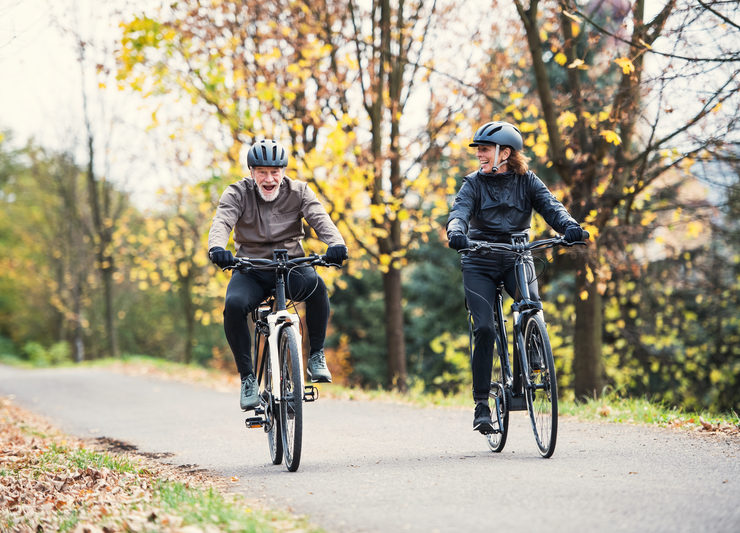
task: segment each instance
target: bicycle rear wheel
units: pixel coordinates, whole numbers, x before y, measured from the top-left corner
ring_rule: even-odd
[[[280,415],[279,410],[272,391],[272,373],[270,351],[266,341],[265,343],[264,356],[263,382],[261,388],[263,392],[262,399],[266,422],[265,430],[268,437],[268,443],[272,464],[277,465],[281,463],[283,458],[283,445],[281,433]]]
[[[487,441],[492,452],[501,452],[506,444],[509,422],[509,411],[504,386],[504,381],[503,370],[500,356],[494,354],[492,373],[491,389],[489,394],[492,401],[492,418],[496,432],[490,433],[486,435]]]
[[[279,343],[281,374],[280,384],[281,388],[280,411],[281,430],[284,456],[288,470],[292,472],[296,471],[300,463],[302,442],[303,410],[303,384],[300,361],[301,356],[294,331],[289,327],[284,327],[281,331]]]
[[[553,356],[545,324],[540,314],[529,317],[525,329],[525,348],[527,364],[527,369],[532,386],[525,391],[526,400],[530,416],[530,420],[540,454],[545,458],[551,457],[555,449],[557,434],[558,410],[557,383]]]

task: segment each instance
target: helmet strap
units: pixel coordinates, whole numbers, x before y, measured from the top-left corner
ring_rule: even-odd
[[[495,153],[494,164],[492,167],[492,173],[494,173],[498,172],[499,168],[503,165],[508,161],[508,158],[504,159],[501,161],[499,161],[500,145],[497,144],[496,147]]]

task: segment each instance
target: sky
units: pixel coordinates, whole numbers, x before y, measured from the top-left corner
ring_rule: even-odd
[[[86,132],[83,117],[81,69],[77,60],[76,38],[69,29],[101,46],[113,47],[117,28],[111,25],[108,14],[115,5],[132,11],[142,2],[116,0],[104,2],[89,0],[0,0],[0,117],[0,130],[10,130],[15,146],[21,146],[29,139],[48,149],[73,152],[81,164],[88,162],[85,147]],[[140,100],[127,97],[111,88],[102,101],[96,83],[88,71],[86,83],[88,89],[90,114],[93,118],[97,139],[106,140],[106,146],[99,146],[96,169],[99,175],[105,175],[131,194],[135,202],[142,207],[150,207],[157,189],[174,182],[159,151],[153,145],[151,132],[145,131],[151,120],[151,113]],[[114,129],[109,125],[115,120]]]
[[[79,79],[79,70],[75,62],[70,42],[65,42],[57,29],[52,27],[51,19],[54,15],[46,0],[0,0],[0,71],[3,79],[0,85],[0,100],[2,107],[0,114],[0,127],[11,129],[16,136],[23,138],[33,135],[45,143],[61,143],[57,129],[58,117],[64,122],[76,121],[79,95],[72,95],[74,85]]]

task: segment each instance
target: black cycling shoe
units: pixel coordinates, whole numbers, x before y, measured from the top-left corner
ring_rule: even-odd
[[[480,402],[476,404],[473,425],[473,429],[484,434],[492,433],[494,430],[493,423],[491,417],[491,411],[487,403],[488,402]]]

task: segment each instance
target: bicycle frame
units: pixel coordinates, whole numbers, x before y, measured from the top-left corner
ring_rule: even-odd
[[[496,253],[512,253],[516,256],[514,262],[515,282],[514,301],[511,306],[513,318],[513,369],[510,357],[503,308],[503,295],[504,283],[500,281],[495,288],[495,301],[490,303],[493,307],[494,332],[500,364],[500,369],[491,383],[490,397],[494,398],[497,425],[486,432],[489,446],[493,452],[501,452],[506,444],[510,411],[527,410],[540,454],[545,458],[552,457],[557,439],[557,381],[553,357],[544,319],[542,303],[532,298],[529,288],[530,250],[587,243],[582,241],[568,242],[561,237],[530,242],[526,233],[518,233],[511,236],[511,244],[482,241],[471,241],[471,246],[459,251],[463,253],[486,251]],[[527,349],[537,357],[537,366],[531,368]],[[471,357],[473,352],[473,325],[470,317]],[[583,231],[583,238],[588,239],[588,233]],[[532,277],[536,280],[536,272],[531,272]]]
[[[282,263],[275,270],[276,281],[275,296],[267,300],[272,302],[272,308],[266,316],[261,316],[262,312],[261,306],[257,308],[257,312],[254,330],[254,346],[255,368],[259,368],[258,383],[261,382],[265,356],[264,350],[259,352],[259,345],[262,337],[266,337],[268,343],[263,347],[276,356],[270,358],[272,395],[277,401],[281,401],[280,381],[280,362],[278,356],[278,342],[282,328],[289,327],[293,329],[299,346],[302,346],[302,339],[299,326],[300,320],[298,315],[287,310],[287,302],[285,294],[286,283],[285,278],[285,273],[288,269],[285,263],[288,259],[287,250],[274,250],[274,260]],[[300,371],[303,376],[303,362],[301,357],[300,364]],[[258,360],[260,352],[262,356],[262,361]]]
[[[549,243],[560,240],[554,239],[530,243],[526,233],[516,233],[511,236],[511,244],[476,242],[471,243],[494,251],[516,253],[515,266],[514,265],[517,293],[511,307],[513,318],[513,340],[514,358],[510,357],[507,333],[503,309],[503,282],[496,287],[494,307],[494,324],[498,356],[501,360],[506,394],[512,396],[505,398],[508,410],[526,410],[525,391],[534,387],[528,374],[520,370],[527,367],[523,327],[532,315],[543,312],[541,302],[531,299],[528,282],[526,252],[534,248],[532,244],[547,246]]]
[[[496,287],[494,310],[494,325],[496,333],[497,352],[502,362],[502,369],[507,390],[511,391],[517,396],[507,399],[508,410],[526,410],[526,405],[524,401],[524,390],[533,387],[527,373],[521,373],[520,368],[526,368],[523,325],[531,315],[542,311],[542,303],[531,299],[526,269],[527,264],[523,255],[519,253],[516,258],[515,267],[515,276],[519,298],[512,302],[514,347],[513,369],[510,356],[503,309],[503,282]],[[517,252],[525,252],[524,246],[528,243],[526,234],[512,234],[512,244]]]

